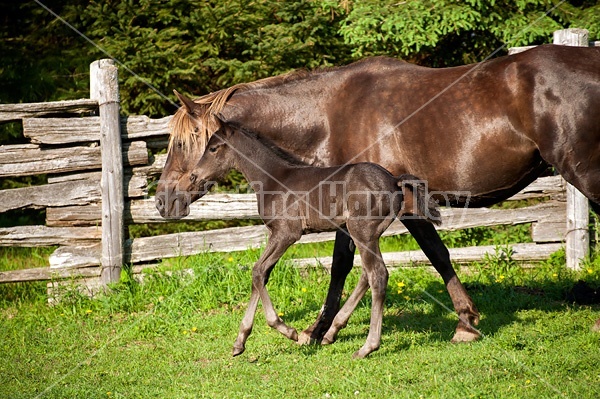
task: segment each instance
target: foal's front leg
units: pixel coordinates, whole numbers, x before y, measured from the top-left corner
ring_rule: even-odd
[[[237,356],[245,351],[245,343],[252,330],[255,315],[259,298],[263,303],[263,307],[268,325],[278,330],[285,336],[295,341],[298,341],[298,335],[295,329],[286,325],[278,316],[266,289],[266,285],[273,267],[285,252],[297,239],[290,236],[283,237],[272,234],[263,253],[255,265],[252,272],[252,291],[248,307],[244,317],[240,325],[240,329],[233,347],[233,356]]]

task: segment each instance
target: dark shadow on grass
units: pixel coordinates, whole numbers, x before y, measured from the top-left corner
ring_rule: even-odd
[[[424,345],[435,342],[451,342],[458,320],[447,291],[441,281],[430,281],[419,294],[413,290],[413,296],[408,300],[404,298],[404,293],[388,292],[386,299],[386,309],[382,334],[387,350],[396,351],[406,350],[415,345]],[[482,315],[482,319],[478,327],[484,336],[492,336],[504,326],[517,322],[523,324],[535,324],[535,319],[519,317],[518,311],[534,309],[549,312],[562,312],[566,309],[580,306],[569,300],[573,288],[565,287],[565,281],[548,281],[535,287],[515,286],[505,282],[488,284],[480,283],[466,283],[466,288]],[[348,322],[348,326],[362,326],[357,329],[341,329],[337,339],[337,343],[366,339],[371,314],[360,313],[360,315],[354,314]],[[291,313],[291,319],[304,320],[309,312],[316,315],[319,308],[314,309],[298,309]],[[370,297],[369,292],[358,307],[365,306],[370,310]],[[319,346],[314,344],[303,349],[312,354],[317,353]],[[587,304],[582,306],[591,306],[600,312],[600,304]],[[396,335],[393,341],[386,340],[386,336]],[[404,332],[399,337],[395,332]],[[437,299],[431,299],[430,295]]]

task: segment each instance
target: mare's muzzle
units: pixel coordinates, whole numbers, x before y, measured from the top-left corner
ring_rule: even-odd
[[[204,189],[201,190],[181,190],[177,189],[177,186],[173,188],[167,188],[161,191],[156,191],[155,201],[155,205],[161,216],[168,219],[180,219],[189,215],[190,211],[189,205],[205,195],[215,183],[202,181],[197,186]]]

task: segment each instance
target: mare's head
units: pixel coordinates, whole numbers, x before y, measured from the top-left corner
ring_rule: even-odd
[[[155,200],[155,204],[161,215],[166,218],[180,218],[189,215],[189,205],[199,197],[198,193],[202,189],[190,173],[204,152],[209,138],[219,127],[219,122],[214,113],[214,96],[208,101],[194,101],[176,92],[175,93],[183,104],[175,114],[170,124],[171,131],[167,159],[162,173],[158,183]]]

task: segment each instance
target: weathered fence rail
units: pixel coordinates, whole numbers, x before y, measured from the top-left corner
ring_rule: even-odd
[[[0,190],[0,213],[29,208],[46,209],[46,222],[45,226],[19,226],[0,228],[0,246],[59,246],[51,256],[49,267],[5,272],[0,272],[0,282],[9,282],[79,277],[91,281],[115,281],[121,263],[131,264],[135,273],[159,259],[210,251],[228,252],[258,247],[264,244],[267,231],[263,225],[173,234],[132,239],[119,238],[110,244],[113,233],[106,233],[107,220],[115,212],[125,225],[140,223],[164,223],[148,194],[151,183],[160,173],[166,159],[166,155],[148,156],[149,149],[159,149],[167,146],[169,117],[154,119],[142,116],[115,117],[114,108],[118,109],[118,97],[107,98],[101,87],[93,99],[32,104],[0,104],[0,121],[22,121],[24,136],[30,140],[30,144],[0,146],[0,178],[31,175],[47,175],[47,183],[39,186]],[[564,246],[568,237],[566,184],[559,176],[550,176],[539,179],[509,200],[537,199],[535,205],[513,209],[470,208],[466,209],[442,209],[443,223],[439,230],[455,230],[473,227],[531,223],[532,243],[513,245],[513,259],[525,262],[543,259]],[[215,219],[249,219],[258,217],[255,197],[251,194],[209,194],[191,206],[191,213],[184,221]],[[107,147],[111,144],[103,139],[104,126],[103,115],[97,113],[102,104],[113,104],[113,129],[122,148],[113,146],[113,155],[107,158]],[[452,261],[459,263],[480,260],[488,253],[494,253],[493,246],[451,249]],[[428,263],[422,251],[384,254],[384,259],[389,266]],[[103,209],[103,199],[112,194],[103,193],[101,181],[119,180],[122,190],[112,206]],[[300,244],[334,240],[334,232],[304,235]],[[298,267],[318,263],[329,268],[331,259],[295,259]],[[388,236],[408,233],[403,225],[396,220],[384,234]],[[114,173],[115,163],[121,164],[122,177]],[[579,237],[575,240],[582,246],[588,244]]]

